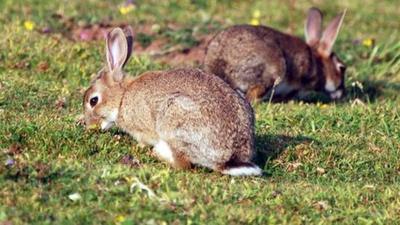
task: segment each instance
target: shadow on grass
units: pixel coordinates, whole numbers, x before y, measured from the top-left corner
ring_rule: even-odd
[[[266,163],[271,160],[278,158],[286,149],[294,147],[301,144],[313,142],[318,142],[311,138],[301,135],[297,136],[279,135],[265,135],[261,136],[257,135],[256,138],[256,156],[254,162],[262,168],[264,168]]]
[[[375,102],[380,100],[378,99],[385,98],[396,97],[400,90],[400,83],[391,82],[384,80],[364,80],[360,81],[361,87],[353,86],[347,87],[347,95],[345,99],[346,100],[359,99],[365,102]]]
[[[315,103],[323,103],[327,104],[335,102],[338,103],[346,103],[352,100],[358,99],[364,102],[374,102],[378,101],[383,98],[388,98],[396,96],[396,93],[400,93],[400,83],[395,83],[384,80],[362,80],[352,86],[348,85],[346,88],[346,96],[339,100],[331,100],[326,94],[318,92],[311,92],[305,95],[299,97],[295,97],[291,100],[298,102],[302,101],[303,102],[312,104]],[[281,103],[286,101],[273,100],[272,102],[279,102]]]

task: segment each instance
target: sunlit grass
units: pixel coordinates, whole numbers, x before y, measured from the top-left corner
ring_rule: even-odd
[[[289,5],[279,1],[206,1],[171,1],[137,1],[137,7],[124,15],[119,12],[121,1],[71,1],[67,3],[51,1],[15,1],[7,0],[0,3],[4,13],[0,14],[0,50],[0,222],[10,221],[14,224],[207,224],[281,223],[286,224],[322,223],[369,224],[393,224],[400,220],[400,112],[400,55],[399,24],[394,18],[400,17],[393,1],[371,1],[324,2],[319,5],[330,19],[339,11],[348,8],[344,26],[335,49],[341,58],[349,65],[346,83],[349,94],[343,101],[330,103],[308,103],[296,101],[277,104],[264,103],[255,107],[258,161],[263,167],[266,176],[255,178],[232,178],[198,168],[187,171],[177,171],[153,158],[148,148],[143,149],[136,146],[135,140],[115,129],[108,132],[86,131],[76,121],[82,110],[82,92],[89,83],[91,75],[100,69],[104,64],[103,41],[75,42],[62,36],[63,25],[51,18],[53,13],[61,13],[84,23],[96,23],[103,20],[124,21],[135,26],[145,23],[158,23],[162,32],[151,38],[167,37],[190,47],[195,40],[193,24],[206,34],[209,25],[214,24],[213,28],[251,21],[255,9],[260,10],[259,22],[287,31],[293,22],[293,33],[302,35],[304,12],[312,4],[307,1],[297,2],[294,11],[289,11]],[[165,69],[169,66],[157,64],[144,54],[133,58],[127,66],[127,71],[134,76],[149,70]],[[177,31],[168,27],[168,22],[182,25]],[[41,29],[49,25],[53,32],[43,34]],[[36,25],[31,29],[26,28],[25,21],[31,21]],[[375,40],[372,45],[362,45],[364,39]]]

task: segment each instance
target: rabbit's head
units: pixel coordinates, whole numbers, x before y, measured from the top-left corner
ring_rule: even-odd
[[[107,65],[97,73],[91,82],[91,86],[85,92],[83,101],[85,125],[88,127],[100,125],[102,129],[108,129],[116,122],[122,97],[125,90],[124,74],[122,70],[125,64],[128,60],[131,54],[133,45],[133,33],[131,28],[129,26],[123,30],[120,28],[116,28],[109,32],[106,38],[106,51]]]
[[[345,88],[344,83],[346,66],[332,50],[334,44],[336,39],[345,15],[345,12],[339,14],[330,22],[326,29],[322,32],[322,12],[316,8],[311,8],[308,13],[308,17],[305,26],[306,41],[313,51],[316,58],[317,72],[323,78],[319,85],[318,90],[326,92],[332,99],[338,99],[345,95]]]

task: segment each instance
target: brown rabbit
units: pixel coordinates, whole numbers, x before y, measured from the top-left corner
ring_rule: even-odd
[[[315,8],[311,8],[308,13],[308,17],[305,26],[306,42],[298,38],[264,26],[238,25],[230,27],[218,33],[209,43],[204,62],[205,71],[221,77],[235,89],[245,93],[250,102],[272,98],[276,100],[287,100],[300,92],[312,90],[328,93],[331,99],[337,99],[342,97],[345,91],[344,82],[345,66],[341,60],[332,52],[332,48],[343,20],[345,13],[340,14],[334,18],[323,33],[321,32],[322,18],[321,12]]]
[[[102,129],[108,129],[114,124],[134,137],[139,143],[154,146],[154,151],[159,158],[178,168],[187,168],[193,164],[207,167],[225,174],[234,175],[261,175],[261,169],[250,161],[254,153],[254,120],[252,108],[247,100],[242,97],[220,78],[208,74],[196,69],[179,69],[168,71],[157,71],[145,73],[135,78],[126,77],[122,70],[131,55],[133,40],[132,30],[128,27],[124,32],[121,28],[116,28],[108,34],[106,41],[107,66],[100,71],[85,93],[83,102],[86,126],[101,125]]]

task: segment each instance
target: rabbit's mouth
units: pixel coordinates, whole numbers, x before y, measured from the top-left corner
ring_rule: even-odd
[[[335,100],[339,99],[343,97],[344,91],[339,89],[340,90],[333,91],[335,92],[330,92],[329,95],[331,99]]]
[[[345,94],[345,89],[343,84],[341,84],[337,86],[335,84],[332,80],[327,80],[325,84],[324,90],[329,96],[332,100],[336,100],[342,98]]]
[[[110,121],[105,119],[92,119],[90,122],[86,121],[85,122],[85,127],[87,130],[91,130],[93,129],[97,130],[97,129],[101,128],[101,130],[107,130],[113,126],[114,125],[114,121]]]
[[[85,128],[90,130],[91,129],[96,129],[101,128],[101,130],[107,130],[109,129],[115,124],[118,117],[118,109],[114,109],[105,116],[95,116],[93,115],[87,116],[85,120],[84,121]]]
[[[83,118],[83,123],[85,127],[85,129],[90,130],[94,129],[98,129],[99,127],[100,118],[96,117],[91,117],[85,116],[84,120]]]

